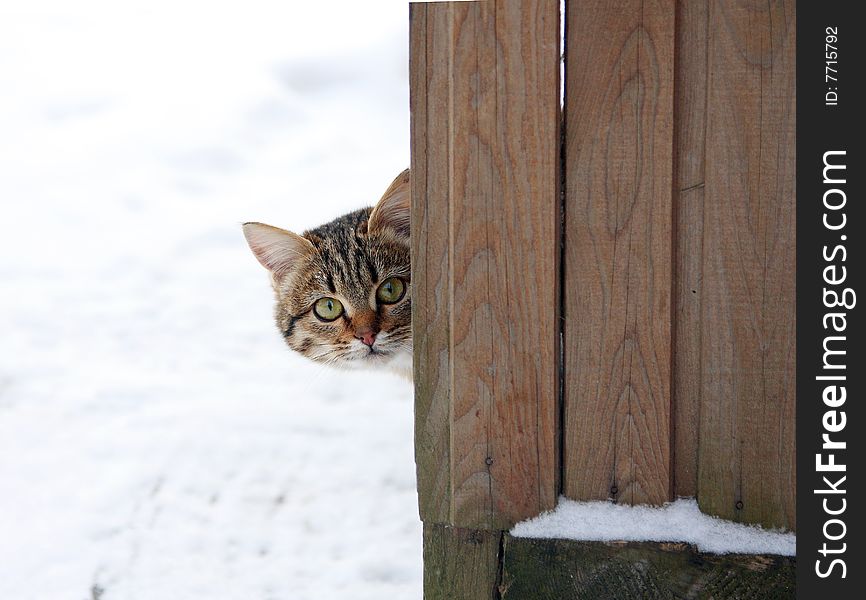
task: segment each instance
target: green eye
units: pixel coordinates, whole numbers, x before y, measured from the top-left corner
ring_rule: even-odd
[[[378,301],[384,304],[393,304],[401,300],[405,292],[405,284],[399,277],[392,277],[385,280],[378,288],[376,294]]]
[[[343,311],[343,306],[340,301],[334,298],[325,297],[318,300],[315,304],[313,309],[316,316],[323,321],[333,321],[342,315]]]

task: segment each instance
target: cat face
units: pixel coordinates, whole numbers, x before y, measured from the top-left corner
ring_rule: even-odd
[[[290,348],[317,362],[348,368],[387,367],[411,377],[411,284],[409,238],[409,174],[407,170],[395,179],[375,208],[366,208],[348,214],[299,236],[288,231],[258,223],[245,223],[244,233],[255,256],[270,272],[276,297],[276,323]]]

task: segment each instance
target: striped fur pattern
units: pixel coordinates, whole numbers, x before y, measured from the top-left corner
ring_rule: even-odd
[[[375,208],[359,209],[300,235],[259,223],[245,223],[244,232],[253,253],[270,272],[276,299],[275,318],[279,329],[290,348],[317,362],[347,368],[385,367],[412,379],[411,290],[409,235],[409,174],[407,169],[396,178]],[[377,300],[377,290],[387,279],[397,277],[403,282],[405,291],[401,299],[392,305]],[[331,321],[322,320],[314,309],[316,302],[324,298],[334,298],[342,304],[343,314]],[[369,344],[371,334],[375,341]]]

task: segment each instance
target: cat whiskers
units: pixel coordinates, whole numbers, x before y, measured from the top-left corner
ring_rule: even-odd
[[[335,367],[349,369],[356,368],[362,366],[365,360],[374,357],[373,360],[383,360],[391,357],[391,351],[378,351],[374,353],[367,349],[353,348],[351,346],[334,348],[316,354],[309,357],[323,367]]]

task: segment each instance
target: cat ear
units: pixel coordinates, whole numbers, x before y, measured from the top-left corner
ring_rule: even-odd
[[[401,236],[410,237],[410,188],[409,169],[406,169],[392,182],[372,212],[368,224],[368,231],[374,231],[389,228]]]
[[[277,281],[291,271],[298,261],[312,254],[315,250],[313,244],[308,240],[289,231],[261,223],[249,222],[243,224],[243,232],[250,248],[260,263],[271,272]]]

